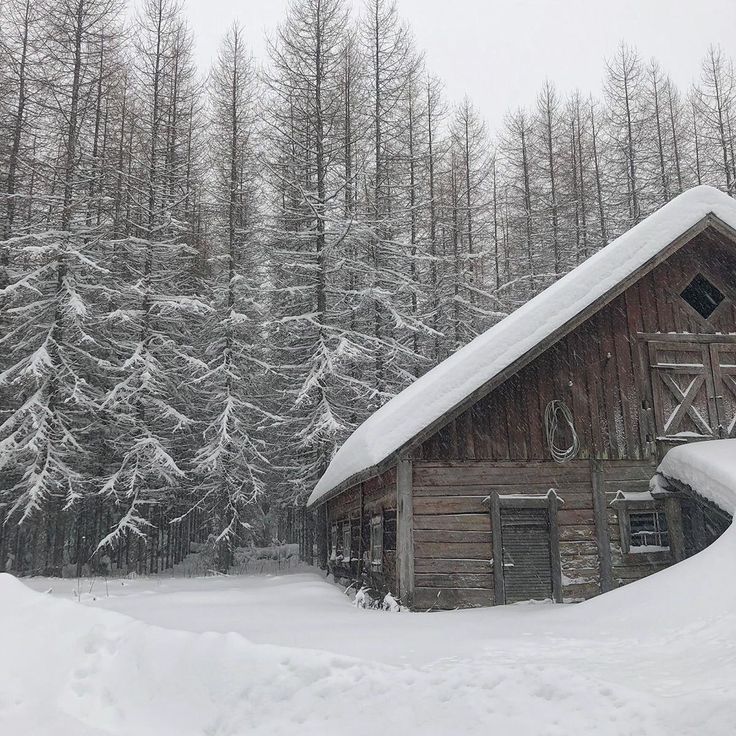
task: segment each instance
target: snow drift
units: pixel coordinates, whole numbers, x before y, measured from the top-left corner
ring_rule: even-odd
[[[691,443],[672,448],[667,454],[658,468],[658,472],[665,476],[675,479],[689,486],[698,493],[714,503],[732,516],[736,516],[736,439],[725,439]]]
[[[531,736],[595,733],[601,736],[725,736],[732,733],[736,697],[736,535],[733,528],[702,553],[663,572],[581,605],[512,606],[431,614],[389,614],[357,610],[346,600],[337,612],[330,587],[324,583],[327,621],[304,626],[300,648],[255,644],[240,633],[197,633],[158,627],[120,614],[30,591],[12,577],[0,574],[0,733],[47,736],[273,736],[394,733],[437,736],[509,733]],[[364,651],[375,650],[375,658],[354,658],[322,650],[335,644],[330,629],[343,627],[365,641]],[[187,592],[170,605],[169,627],[186,618],[192,595]],[[284,616],[270,616],[273,630],[292,626],[299,613],[284,608]],[[237,611],[239,628],[247,632],[249,612],[246,604]],[[217,609],[220,593],[215,586],[208,597],[212,610]],[[464,654],[447,657],[447,641]],[[422,648],[421,664],[410,659],[415,647]],[[377,661],[390,651],[397,665]],[[272,589],[282,596],[284,583]]]

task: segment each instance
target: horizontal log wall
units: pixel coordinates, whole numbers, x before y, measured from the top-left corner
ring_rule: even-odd
[[[495,600],[492,565],[492,533],[489,506],[486,500],[490,493],[509,494],[545,494],[552,487],[565,502],[558,515],[564,600],[579,600],[600,593],[600,579],[589,462],[573,462],[563,466],[552,463],[486,462],[415,462],[413,479],[414,503],[415,603],[417,610],[492,605]]]
[[[712,325],[700,318],[677,296],[699,270],[707,274],[717,271],[721,282],[736,284],[736,259],[733,252],[707,234],[702,234],[567,336],[547,349],[543,354],[493,392],[449,423],[415,450],[414,459],[430,461],[465,460],[549,460],[544,424],[544,410],[550,400],[563,399],[572,411],[581,444],[580,457],[617,460],[648,459],[656,454],[654,425],[648,398],[648,367],[641,362],[636,334],[661,332],[696,333],[736,333],[736,308],[732,305],[722,311]]]
[[[414,468],[415,607],[419,610],[493,605],[494,593],[492,566],[492,528],[487,498],[492,491],[501,494],[543,494],[553,487],[564,502],[558,514],[563,592],[563,601],[570,602],[587,599],[601,592],[600,560],[597,543],[590,464],[584,460],[566,464],[505,462],[491,463],[481,461],[444,463],[416,462]],[[610,542],[614,585],[619,586],[646,576],[671,564],[673,560],[670,554],[622,554],[618,513],[610,504],[618,491],[646,491],[657,467],[650,461],[610,461],[601,463],[607,525]]]

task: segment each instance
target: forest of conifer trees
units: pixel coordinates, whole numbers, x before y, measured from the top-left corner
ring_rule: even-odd
[[[448,100],[392,0],[365,0],[358,13],[344,0],[294,0],[268,44],[267,58],[252,58],[248,30],[234,25],[225,33],[213,68],[196,67],[193,33],[177,0],[143,0],[134,12],[123,0],[6,0],[0,7],[0,443],[0,568],[21,573],[76,574],[84,571],[157,571],[181,559],[192,540],[210,540],[220,569],[227,569],[236,546],[270,541],[276,519],[304,520],[303,504],[339,443],[375,409],[440,360],[506,315],[669,199],[699,182],[736,192],[735,135],[736,91],[732,61],[721,48],[704,49],[697,87],[679,90],[659,65],[623,43],[608,60],[601,90],[561,93],[549,79],[526,108],[509,111],[499,134],[492,136],[470,99]]]

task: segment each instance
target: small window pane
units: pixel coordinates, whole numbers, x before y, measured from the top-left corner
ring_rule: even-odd
[[[709,318],[725,298],[724,294],[702,274],[698,274],[682,292],[681,297],[705,319]]]
[[[336,559],[338,552],[338,528],[337,524],[333,524],[331,528],[331,548],[330,559],[334,561]]]
[[[371,543],[370,547],[371,555],[371,567],[378,568],[382,566],[383,548],[383,524],[382,517],[376,516],[371,519]]]
[[[642,551],[654,548],[669,549],[669,538],[666,515],[662,512],[650,511],[652,512],[630,512],[629,516],[630,532],[630,551]]]

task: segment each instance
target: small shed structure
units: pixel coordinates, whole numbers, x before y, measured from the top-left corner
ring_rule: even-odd
[[[397,593],[403,603],[419,610],[500,604],[542,598],[564,601],[582,600],[659,570],[693,553],[692,530],[683,520],[683,499],[675,493],[651,492],[649,483],[667,450],[683,443],[736,436],[736,200],[711,187],[698,187],[683,193],[409,386],[364,422],[338,451],[308,501],[317,514],[320,558],[339,578],[366,579],[372,587]]]

